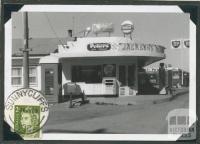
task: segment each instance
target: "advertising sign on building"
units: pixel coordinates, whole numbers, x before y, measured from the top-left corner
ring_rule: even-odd
[[[190,41],[188,40],[184,40],[183,43],[184,48],[189,48],[190,46]]]
[[[190,40],[186,39],[183,39],[179,40],[173,40],[171,41],[171,45],[172,49],[186,48],[189,48],[190,46]]]
[[[117,50],[122,51],[146,51],[151,52],[164,53],[164,50],[165,48],[161,46],[153,44],[149,44],[135,43],[119,43],[119,49]]]
[[[181,40],[173,40],[172,39],[171,44],[172,49],[177,49],[181,48]]]
[[[120,42],[121,43],[105,42],[96,42],[92,43],[88,43],[86,46],[87,50],[90,51],[115,51],[115,52],[117,51],[121,53],[122,52],[131,52],[135,51],[140,52],[145,52],[154,53],[163,54],[165,49],[165,47],[158,45],[152,44],[136,43],[131,42],[127,43],[128,42],[124,43]]]
[[[116,65],[114,64],[104,64],[103,66],[103,70],[104,74],[103,72],[104,76],[105,77],[115,77],[116,75]]]
[[[114,28],[113,23],[96,23],[98,24],[93,24],[92,27],[92,32],[96,34],[97,34],[101,33],[106,32],[110,33],[114,31]]]
[[[112,49],[111,48],[111,44],[107,43],[91,43],[87,45],[87,49],[90,51],[104,51]]]
[[[126,21],[124,21],[121,25],[121,29],[124,34],[131,34],[133,31],[134,27],[132,22],[128,20]]]

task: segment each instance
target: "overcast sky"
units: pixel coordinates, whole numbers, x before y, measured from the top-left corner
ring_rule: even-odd
[[[29,18],[29,29],[30,37],[35,38],[56,38],[56,35],[61,38],[66,37],[68,29],[74,29],[74,33],[77,33],[83,30],[87,27],[91,27],[93,23],[113,23],[114,27],[114,31],[110,36],[123,36],[120,27],[121,23],[126,20],[129,20],[133,22],[135,28],[132,35],[134,41],[144,43],[152,43],[162,45],[166,47],[166,59],[163,61],[175,67],[179,67],[185,70],[189,71],[189,49],[183,49],[175,50],[170,48],[171,40],[176,39],[189,39],[189,14],[173,13],[91,13],[77,13],[44,13],[34,12],[28,14]],[[12,18],[13,26],[13,38],[23,38],[23,32],[22,13],[13,13]],[[92,33],[88,36],[94,36]],[[154,66],[158,66],[157,62]],[[107,34],[103,34],[105,35],[100,36],[107,36]],[[55,32],[54,34],[53,29]]]

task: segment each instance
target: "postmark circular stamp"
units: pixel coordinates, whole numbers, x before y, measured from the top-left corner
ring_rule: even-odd
[[[47,100],[45,98],[42,93],[34,89],[30,88],[23,88],[15,91],[7,98],[5,105],[5,111],[4,109],[6,123],[7,122],[10,126],[10,127],[14,129],[14,131],[20,134],[30,134],[34,133],[38,131],[43,127],[47,120],[49,115],[49,108]]]

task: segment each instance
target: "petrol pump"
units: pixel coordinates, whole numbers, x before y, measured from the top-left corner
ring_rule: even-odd
[[[103,93],[106,95],[113,96],[117,96],[118,94],[118,88],[116,76],[116,65],[114,64],[107,64],[103,65],[103,77],[102,81],[103,87]]]
[[[177,87],[180,88],[182,84],[182,70],[181,70],[177,68],[175,69],[173,69],[172,72],[172,85],[173,87]]]
[[[104,86],[104,91],[105,95],[112,95],[116,96],[117,94],[118,89],[116,77],[104,77],[102,81],[102,82]]]

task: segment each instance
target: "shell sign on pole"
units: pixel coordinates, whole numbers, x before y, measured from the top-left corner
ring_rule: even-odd
[[[134,28],[134,27],[132,22],[128,20],[125,20],[127,21],[122,22],[121,27],[122,32],[125,34],[131,34],[133,32]]]
[[[181,40],[172,40],[171,43],[171,45],[173,49],[177,49],[181,48]]]
[[[183,42],[184,48],[189,48],[190,46],[190,41],[188,40],[184,40]]]
[[[171,48],[174,49],[187,48],[191,47],[190,46],[190,40],[186,39],[181,39],[179,40],[171,40]]]

